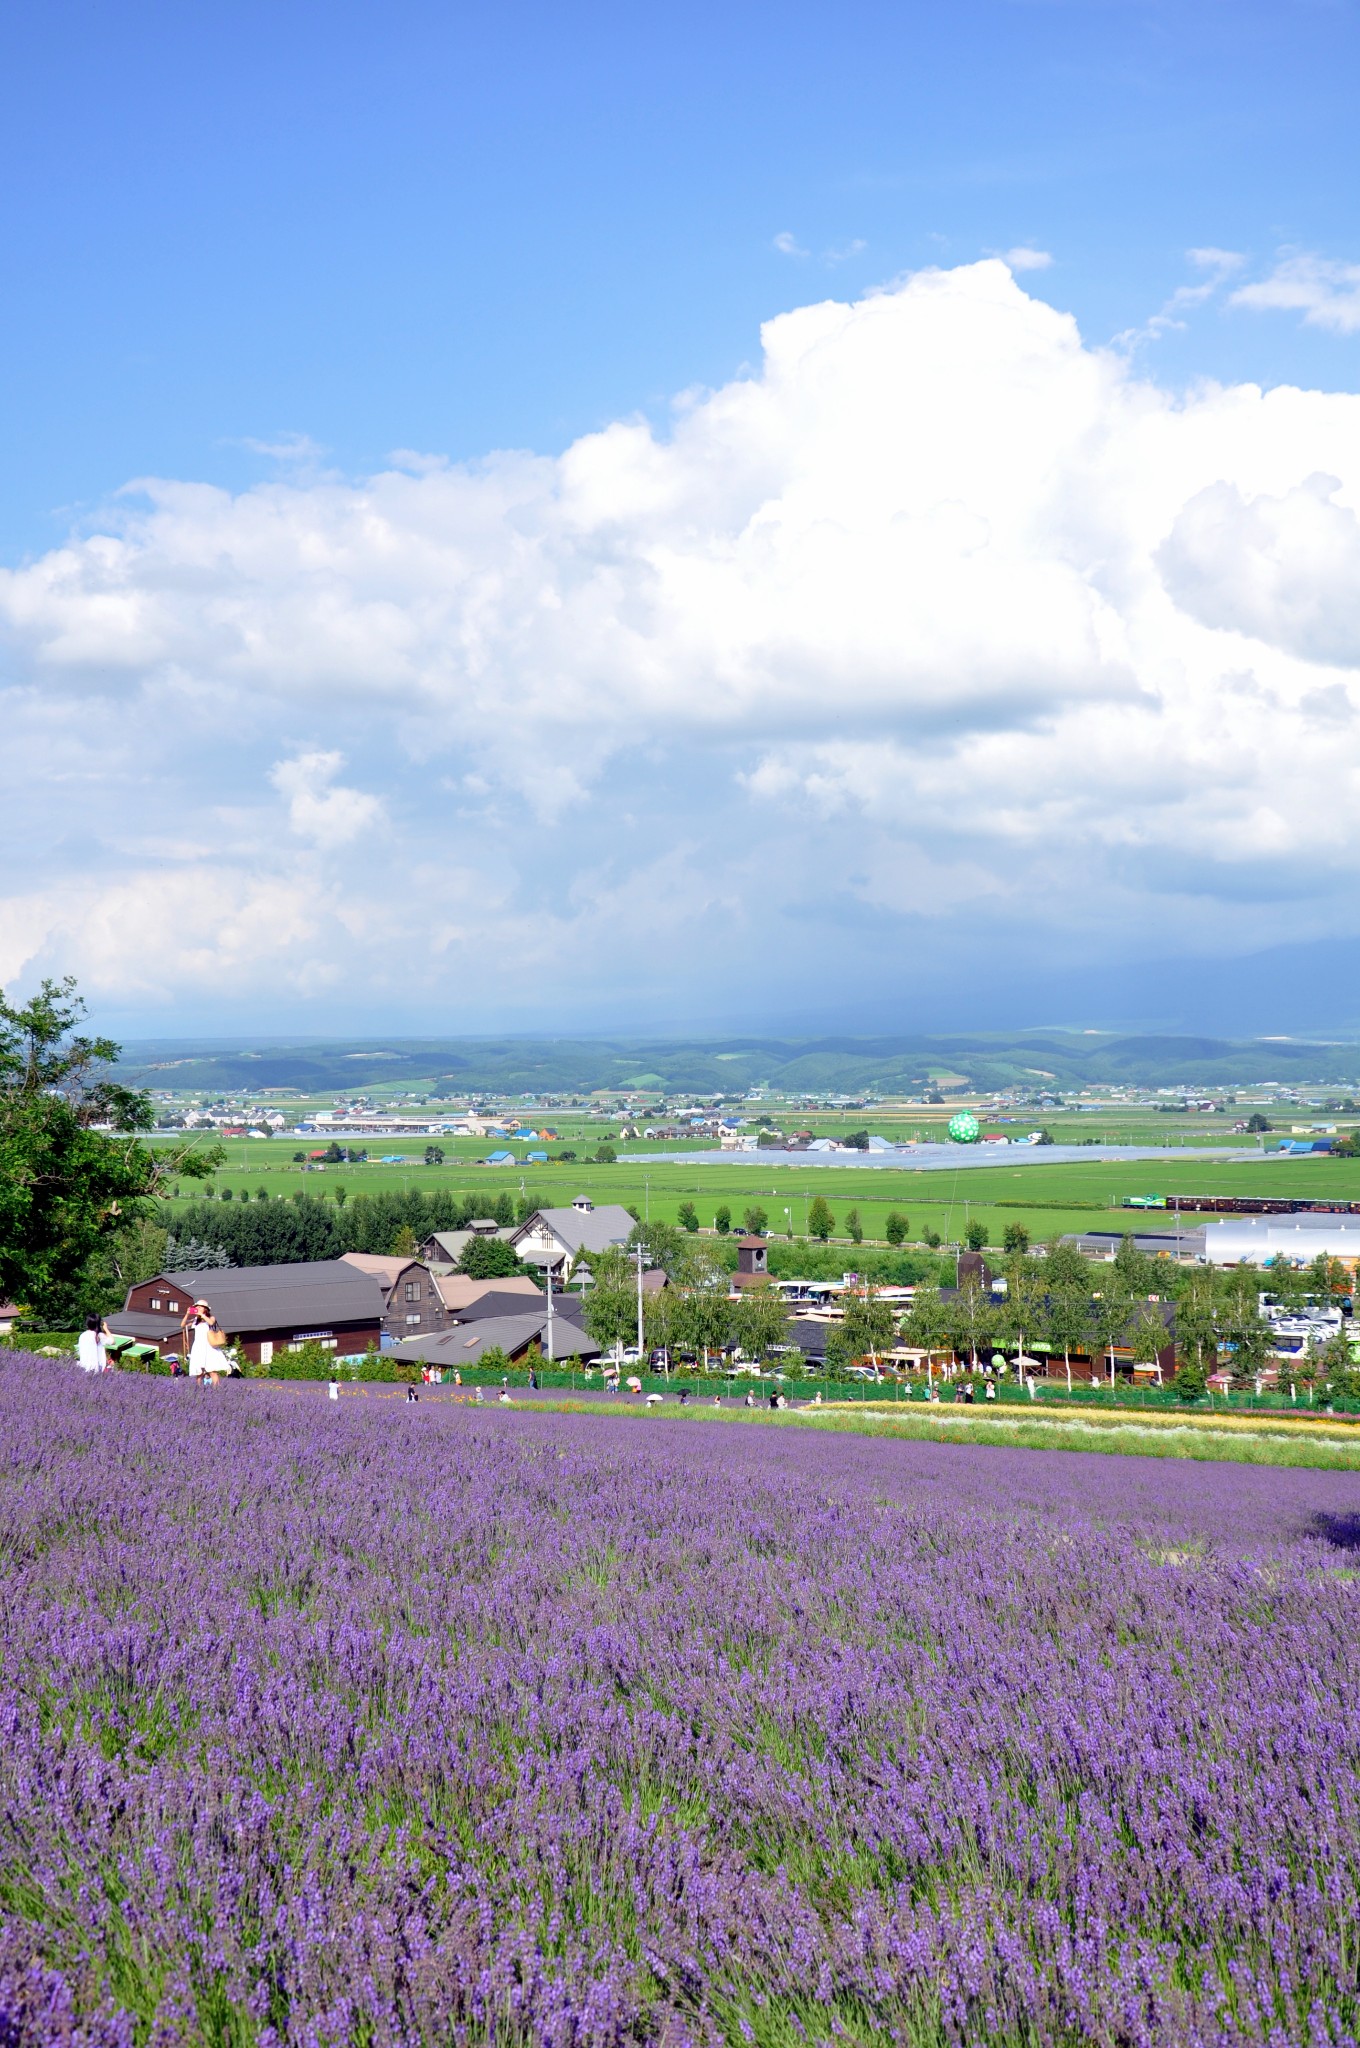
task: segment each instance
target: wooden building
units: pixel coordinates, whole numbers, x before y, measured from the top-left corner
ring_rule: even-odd
[[[357,1357],[380,1346],[385,1304],[379,1280],[343,1259],[163,1274],[130,1288],[124,1310],[108,1319],[112,1332],[155,1345],[162,1354],[183,1352],[182,1320],[195,1301],[206,1300],[229,1340],[253,1363],[269,1365],[277,1352],[314,1341],[340,1358]]]

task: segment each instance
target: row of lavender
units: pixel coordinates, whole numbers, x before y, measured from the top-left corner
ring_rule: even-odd
[[[0,1807],[0,2043],[493,2042],[1339,2043],[1357,2038],[1360,1686],[1353,1480],[1343,1474],[1168,1465],[610,1419],[329,1404],[288,1388],[209,1393],[16,1361],[0,1364]]]

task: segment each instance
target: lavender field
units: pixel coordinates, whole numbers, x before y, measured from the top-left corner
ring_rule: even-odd
[[[321,1389],[233,1385],[214,1392],[18,1359],[0,1364],[0,2043],[745,2043],[1344,2043],[1358,2038],[1360,1819],[1360,1482],[1344,1473],[1176,1464],[747,1429],[326,1399]]]

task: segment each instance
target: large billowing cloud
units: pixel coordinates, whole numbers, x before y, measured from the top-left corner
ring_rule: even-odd
[[[396,1015],[701,1018],[733,1010],[722,990],[765,986],[777,1011],[811,958],[889,987],[947,969],[964,941],[1013,957],[1117,962],[1150,950],[1233,950],[1350,927],[1360,843],[1355,736],[1360,398],[1287,389],[1159,390],[988,261],[772,320],[758,373],[678,403],[669,433],[622,421],[549,459],[509,453],[466,468],[413,457],[360,481],[308,472],[238,493],[153,479],[63,547],[0,577],[19,831],[0,928],[0,978],[68,964],[106,993],[208,1011],[215,981],[242,999],[340,1001],[361,986]]]

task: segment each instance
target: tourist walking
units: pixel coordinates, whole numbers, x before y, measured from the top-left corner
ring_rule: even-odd
[[[86,1326],[79,1334],[77,1346],[77,1361],[80,1368],[87,1373],[98,1373],[107,1370],[109,1365],[105,1343],[107,1329],[101,1317],[92,1314],[86,1317]]]

